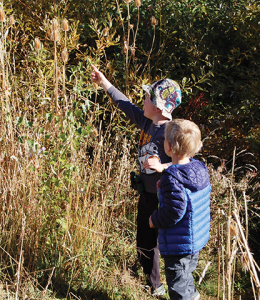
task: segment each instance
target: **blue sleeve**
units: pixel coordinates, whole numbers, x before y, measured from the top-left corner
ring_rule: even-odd
[[[172,177],[168,174],[164,174],[161,180],[159,191],[159,196],[162,201],[160,199],[160,208],[152,213],[152,221],[155,227],[160,228],[167,228],[172,226],[179,222],[182,219],[186,212],[187,206],[187,202],[185,194],[183,190],[183,186],[176,179]]]
[[[145,124],[146,123],[148,119],[144,116],[144,112],[138,107],[131,102],[126,96],[113,86],[108,89],[107,93],[112,100],[119,109],[125,113],[128,118],[140,128],[143,129]]]

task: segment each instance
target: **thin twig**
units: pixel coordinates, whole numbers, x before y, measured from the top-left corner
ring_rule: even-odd
[[[55,268],[54,266],[50,275],[46,286],[43,292],[42,297],[43,298],[44,298],[47,291],[49,285],[54,272]]]
[[[22,230],[21,239],[22,237],[21,243],[20,254],[18,266],[17,277],[17,284],[16,295],[16,299],[18,300],[19,283],[20,277],[20,273],[22,261],[23,249],[23,244],[25,228],[25,216],[22,220]]]
[[[245,191],[243,191],[243,195],[245,204],[245,210],[246,224],[246,239],[248,242],[248,214],[247,203]]]

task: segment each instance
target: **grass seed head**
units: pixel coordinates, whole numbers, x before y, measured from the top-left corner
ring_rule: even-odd
[[[245,252],[243,252],[241,258],[242,266],[245,272],[247,272],[249,269],[249,258],[247,253]]]
[[[108,36],[108,29],[106,28],[104,28],[102,32],[104,37]]]
[[[54,31],[58,30],[58,23],[57,19],[53,19],[52,26],[52,30]]]
[[[238,237],[238,230],[236,224],[231,223],[230,226],[230,233],[232,237]]]
[[[10,24],[11,26],[15,24],[15,19],[13,15],[11,15],[9,19]]]
[[[62,27],[63,31],[68,31],[69,30],[69,26],[68,21],[67,19],[63,19],[62,23]]]
[[[93,128],[93,134],[94,136],[98,136],[98,130],[95,128]]]
[[[54,41],[58,41],[60,39],[59,28],[59,24],[57,20],[58,19],[53,19],[50,33],[50,38]]]
[[[128,45],[126,39],[124,42],[123,51],[123,53],[125,56],[128,50]]]
[[[151,18],[151,24],[152,26],[156,26],[158,23],[157,19],[153,16]]]
[[[50,39],[54,41],[58,41],[60,39],[60,35],[58,30],[52,31],[51,29],[50,35]]]
[[[135,3],[137,7],[140,7],[141,5],[141,0],[135,0]]]
[[[35,38],[35,48],[38,52],[41,48],[41,43],[39,38],[37,38],[39,37]]]
[[[135,57],[135,47],[131,47],[131,52],[133,57]]]
[[[60,80],[61,80],[61,72],[59,68],[57,70],[57,79]]]
[[[68,59],[68,53],[67,48],[64,48],[62,51],[61,55],[62,59],[63,62],[66,63],[67,63]]]
[[[4,8],[0,8],[0,22],[3,22],[1,23],[5,22],[6,18],[5,17],[5,13],[3,9]]]
[[[57,90],[55,89],[53,92],[53,97],[56,98],[57,98],[58,94]]]

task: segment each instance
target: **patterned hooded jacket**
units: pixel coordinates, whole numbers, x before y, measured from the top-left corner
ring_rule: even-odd
[[[193,159],[187,164],[181,165],[172,165],[163,172],[158,192],[159,196],[159,209],[152,214],[152,221],[155,227],[159,228],[159,249],[162,256],[175,255],[194,254],[202,249],[208,241],[210,236],[210,197],[211,187],[207,167],[200,161]]]

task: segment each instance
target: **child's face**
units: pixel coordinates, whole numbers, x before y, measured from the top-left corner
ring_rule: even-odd
[[[144,112],[144,116],[150,119],[153,119],[153,116],[157,113],[157,109],[153,104],[150,98],[150,94],[146,93],[146,99],[144,100],[144,104],[143,108]]]

